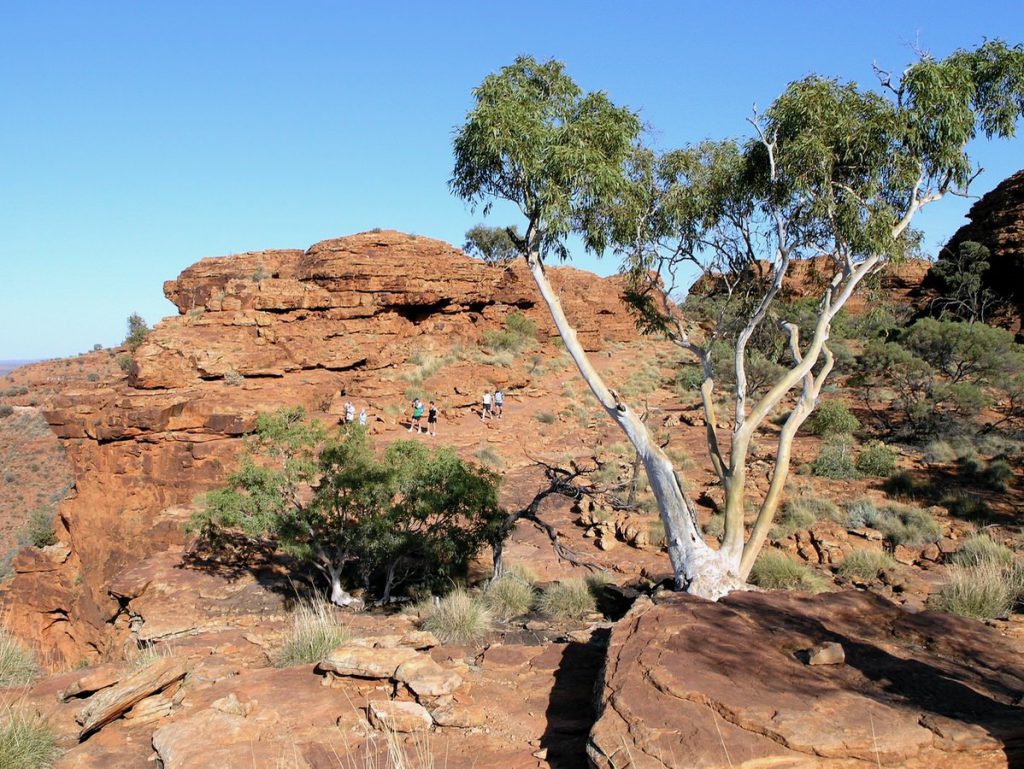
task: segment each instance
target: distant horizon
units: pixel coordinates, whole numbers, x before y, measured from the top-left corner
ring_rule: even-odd
[[[513,12],[499,5],[339,4],[303,0],[287,5],[258,0],[243,6],[182,0],[172,6],[115,0],[102,4],[8,4],[0,32],[0,87],[10,119],[0,124],[0,143],[7,148],[0,196],[0,358],[15,360],[61,358],[122,341],[132,312],[152,324],[177,313],[161,293],[162,284],[204,257],[280,248],[303,248],[322,240],[382,227],[460,244],[473,224],[515,224],[519,212],[499,204],[486,219],[449,193],[453,130],[464,120],[479,82],[522,54],[565,62],[566,72],[585,90],[604,90],[615,103],[636,110],[651,129],[648,139],[658,150],[748,134],[752,106],[766,107],[792,82],[812,73],[875,86],[874,65],[897,72],[925,50],[939,57],[997,36],[1024,43],[1019,3],[991,1],[972,5],[942,0],[927,5],[780,3],[761,7],[739,0],[694,5],[655,0],[635,8],[613,3],[527,1]],[[1024,166],[1020,135],[1013,141],[972,143],[972,160],[986,171],[970,190],[978,197]],[[932,258],[962,224],[973,199],[950,198],[924,210],[914,224],[923,232],[922,255]],[[604,276],[617,271],[617,259],[590,256],[572,242],[572,265]]]

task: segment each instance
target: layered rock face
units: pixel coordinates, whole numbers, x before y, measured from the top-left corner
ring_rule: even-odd
[[[991,250],[990,267],[985,278],[988,287],[1002,297],[1010,301],[1014,307],[1014,316],[1010,320],[1011,329],[1019,334],[1021,330],[1021,320],[1024,315],[1024,281],[1021,277],[1024,272],[1024,169],[1009,177],[973,204],[968,214],[969,223],[958,230],[945,248],[953,253],[966,241],[978,242]]]
[[[368,403],[375,413],[405,405],[412,356],[422,352],[449,356],[457,347],[477,352],[484,333],[500,330],[513,310],[534,319],[542,340],[555,332],[525,267],[490,267],[439,241],[395,232],[375,232],[327,241],[303,251],[270,251],[201,260],[164,287],[181,314],[161,322],[135,353],[129,378],[66,388],[41,405],[47,421],[62,442],[74,469],[75,489],[59,510],[63,540],[69,547],[18,559],[15,579],[5,590],[12,629],[56,653],[55,666],[98,656],[110,639],[106,631],[124,607],[107,589],[117,575],[149,554],[183,542],[182,524],[195,497],[221,482],[237,460],[239,436],[252,427],[257,413],[298,404],[324,417],[341,393]],[[551,279],[588,349],[636,336],[620,300],[621,283],[569,268],[550,268]],[[525,386],[529,375],[468,353],[453,358],[443,373],[423,382],[448,410],[474,404],[485,385]]]
[[[488,266],[439,241],[385,230],[322,242],[305,251],[269,251],[201,261],[164,286],[165,295],[176,304],[182,317],[162,325],[137,352],[132,383],[141,388],[175,388],[226,376],[277,377],[296,370],[373,371],[405,362],[423,334],[476,341],[484,329],[498,327],[511,309],[533,316],[546,334],[555,333],[525,265],[517,263],[506,268]],[[555,269],[552,278],[585,346],[599,346],[602,339],[631,337],[632,325],[622,310],[617,281],[602,281],[589,274],[570,269]]]
[[[587,749],[594,766],[603,769],[626,766],[637,769],[775,767],[791,769],[865,769],[878,766],[937,769],[1015,767],[1024,759],[1024,722],[1019,704],[1024,693],[1024,671],[1017,648],[993,629],[972,620],[931,613],[910,614],[872,594],[849,591],[810,597],[779,593],[735,593],[716,604],[677,594],[655,604],[641,602],[613,629],[601,698],[602,708]]]

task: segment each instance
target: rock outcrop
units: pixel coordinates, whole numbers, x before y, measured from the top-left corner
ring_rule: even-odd
[[[777,766],[792,769],[867,769],[878,766],[937,769],[1015,767],[1024,759],[1024,670],[1018,650],[994,630],[974,621],[931,613],[911,614],[872,594],[848,591],[805,598],[783,593],[736,593],[715,604],[676,593],[656,603],[640,602],[612,631],[598,719],[587,743],[589,756],[598,769],[627,766],[637,769],[664,769],[681,765],[701,769]],[[825,643],[840,643],[845,656],[827,665],[808,665],[813,649]]]
[[[972,205],[967,216],[971,222],[958,229],[944,249],[953,253],[966,241],[978,242],[990,249],[990,266],[985,276],[986,285],[999,296],[1009,301],[1015,307],[1012,315],[1007,321],[1012,330],[1019,334],[1024,313],[1024,281],[1020,278],[1024,271],[1024,169],[1006,179]]]
[[[59,553],[15,562],[16,579],[2,589],[12,631],[48,650],[55,666],[98,658],[111,642],[109,627],[131,625],[124,606],[143,585],[110,592],[120,575],[144,562],[148,555],[183,545],[182,525],[196,496],[222,481],[237,460],[238,437],[251,428],[258,412],[297,404],[326,418],[341,393],[368,403],[377,414],[406,404],[406,391],[415,375],[448,410],[468,409],[485,386],[498,384],[510,390],[530,384],[527,369],[510,367],[480,349],[485,333],[501,331],[510,312],[522,313],[535,322],[541,345],[556,332],[524,266],[491,267],[438,240],[383,230],[322,242],[305,251],[270,251],[204,259],[164,286],[180,313],[159,323],[133,355],[130,377],[68,383],[39,405],[72,464],[75,488],[59,510],[58,532],[67,547]],[[588,349],[635,337],[634,324],[619,300],[621,282],[573,269],[553,267],[548,270],[566,311]],[[423,374],[416,355],[444,358],[444,368]]]

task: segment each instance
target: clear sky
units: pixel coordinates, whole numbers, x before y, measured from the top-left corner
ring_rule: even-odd
[[[65,356],[122,340],[128,314],[139,311],[151,324],[177,311],[162,295],[162,283],[204,256],[280,247],[304,248],[320,240],[380,226],[461,243],[463,232],[480,219],[448,193],[452,132],[470,107],[471,88],[520,53],[559,58],[584,89],[605,89],[615,102],[640,110],[663,149],[710,137],[743,136],[752,104],[767,105],[792,80],[812,72],[872,83],[871,62],[899,70],[920,48],[940,56],[991,37],[1024,42],[1024,13],[1020,2],[769,2],[486,2],[257,2],[253,1],[95,2],[0,1],[0,360]],[[975,156],[986,171],[973,190],[981,194],[1024,165],[1024,139],[978,147]],[[969,201],[944,201],[920,220],[931,253],[958,227]],[[577,264],[609,273],[616,263],[578,259]]]

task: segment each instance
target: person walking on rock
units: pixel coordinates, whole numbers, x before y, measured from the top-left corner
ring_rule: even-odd
[[[436,427],[438,419],[438,409],[434,401],[430,401],[427,419],[427,431],[431,436],[436,437]]]
[[[345,407],[345,421],[347,425],[351,425],[355,419],[355,409],[354,405],[350,402],[346,402]]]
[[[497,389],[494,394],[494,413],[496,417],[501,418],[503,414],[504,395],[502,389]]]
[[[417,433],[423,432],[421,422],[424,412],[424,405],[420,399],[416,398],[413,402],[412,421],[408,432],[414,432],[414,428]]]
[[[367,413],[365,407],[360,410],[358,420],[360,426],[365,428],[367,425]]]
[[[481,421],[485,421],[491,415],[492,405],[492,395],[490,391],[485,389],[483,395],[482,406]]]

